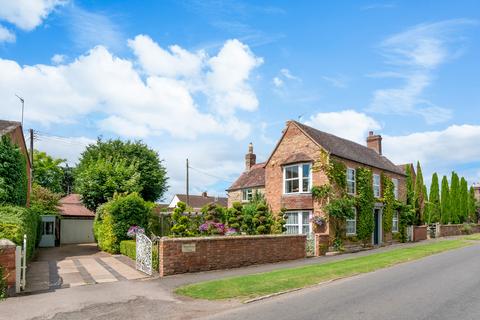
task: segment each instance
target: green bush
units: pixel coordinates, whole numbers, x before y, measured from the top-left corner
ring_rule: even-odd
[[[127,256],[133,260],[136,260],[136,241],[134,240],[125,240],[120,242],[120,253],[123,255]],[[152,258],[152,264],[154,269],[158,272],[159,268],[158,246],[154,245],[153,247]]]
[[[112,200],[99,207],[94,224],[94,233],[100,249],[112,253],[118,253],[120,249],[119,245],[122,240],[128,239],[127,232],[130,227],[135,225],[144,229],[148,234],[148,222],[153,209],[153,204],[143,200],[138,193],[133,193],[126,195],[115,195]]]
[[[26,204],[28,188],[28,183],[26,165],[26,159],[25,157],[17,146],[13,145],[9,137],[5,135],[0,138],[0,205],[14,205],[25,206]]]
[[[36,245],[37,239],[38,226],[40,223],[40,217],[33,211],[23,207],[9,206],[4,206],[0,208],[0,239],[5,238],[10,240],[18,245],[22,245],[24,233],[27,235],[27,255],[28,259],[33,257]]]

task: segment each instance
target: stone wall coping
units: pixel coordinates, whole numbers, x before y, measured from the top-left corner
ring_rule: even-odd
[[[306,238],[308,235],[293,235],[280,234],[276,235],[250,235],[228,236],[216,236],[194,237],[186,237],[178,238],[162,237],[160,241],[177,242],[182,242],[203,241],[209,241],[226,240],[224,241],[233,240],[248,240],[263,239],[286,238]]]
[[[16,247],[16,244],[15,243],[8,239],[0,239],[0,248],[7,248]]]

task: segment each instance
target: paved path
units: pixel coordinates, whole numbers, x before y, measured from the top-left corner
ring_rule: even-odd
[[[212,319],[246,320],[251,319],[279,320],[286,319],[359,319],[378,320],[391,319],[436,319],[441,320],[454,319],[471,320],[480,318],[480,243],[476,245],[435,255],[413,262],[400,265],[321,286],[311,288],[239,307],[207,318]]]
[[[134,269],[128,258],[120,256],[113,256],[98,250],[95,244],[82,244],[78,245],[68,245],[52,248],[40,248],[38,258],[31,262],[27,271],[27,293],[35,293],[91,284],[121,281],[146,278],[146,275]]]

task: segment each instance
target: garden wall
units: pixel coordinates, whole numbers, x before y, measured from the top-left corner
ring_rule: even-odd
[[[7,293],[12,296],[15,292],[16,278],[16,246],[13,242],[3,239],[0,242],[0,265],[3,269],[3,277],[5,278],[7,286]]]
[[[258,236],[234,236],[228,237],[224,236],[212,237],[180,238],[161,238],[159,245],[159,270],[160,276],[164,276],[183,273],[213,270],[226,269],[258,264],[269,263],[306,258],[306,235],[260,235]]]
[[[464,225],[462,224],[458,224],[454,225],[440,225],[440,237],[454,236],[467,234],[464,230]],[[480,225],[476,224],[478,225],[473,225],[472,224],[470,233],[480,233]]]

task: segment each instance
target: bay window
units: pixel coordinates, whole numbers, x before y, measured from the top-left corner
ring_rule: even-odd
[[[296,165],[284,166],[284,194],[299,193],[305,193],[310,192],[311,186],[311,164],[294,164]]]

